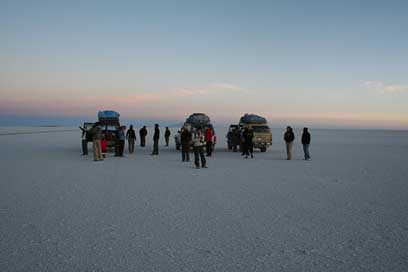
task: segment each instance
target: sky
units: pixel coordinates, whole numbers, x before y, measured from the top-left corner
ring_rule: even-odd
[[[109,109],[118,111],[125,120],[161,120],[165,122],[183,121],[192,112],[206,112],[214,123],[236,123],[243,113],[255,113],[265,116],[271,124],[290,124],[299,126],[408,129],[408,1],[357,1],[293,1],[289,0],[219,1],[137,1],[133,0],[115,1],[0,1],[0,124],[41,123],[75,122],[95,120],[98,110]]]

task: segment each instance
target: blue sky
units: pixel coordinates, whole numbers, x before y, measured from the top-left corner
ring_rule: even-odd
[[[53,118],[77,118],[94,116],[101,107],[119,110],[125,118],[174,120],[183,119],[193,111],[203,111],[221,122],[236,121],[243,112],[254,112],[264,115],[273,122],[360,127],[389,127],[408,128],[408,32],[408,1],[1,1],[0,16],[0,104],[0,115],[11,119],[38,116]]]

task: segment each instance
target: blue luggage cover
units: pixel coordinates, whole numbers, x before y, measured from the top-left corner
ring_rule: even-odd
[[[110,110],[106,110],[104,111],[99,111],[98,114],[98,118],[101,119],[119,119],[120,114],[118,112]]]

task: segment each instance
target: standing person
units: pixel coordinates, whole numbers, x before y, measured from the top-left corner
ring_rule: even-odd
[[[301,140],[303,147],[304,154],[305,158],[305,160],[311,160],[311,158],[309,152],[309,148],[311,141],[311,136],[309,132],[307,127],[304,127],[302,135]]]
[[[212,154],[212,150],[213,138],[214,136],[212,128],[208,127],[207,126],[205,133],[206,150],[207,156],[211,156]]]
[[[152,155],[158,155],[159,153],[159,144],[160,134],[159,125],[157,124],[155,124],[155,126],[153,138],[153,150]]]
[[[286,143],[287,159],[287,160],[291,160],[292,158],[293,143],[295,139],[295,134],[294,136],[293,129],[289,126],[288,126],[284,135],[284,139]]]
[[[244,148],[245,158],[247,159],[249,155],[253,158],[253,139],[254,135],[252,129],[245,128],[243,133],[244,143]]]
[[[249,129],[245,127],[242,131],[240,136],[241,140],[241,155],[245,155],[247,158],[247,152],[246,137],[248,130]]]
[[[115,151],[115,156],[118,156],[123,157],[123,154],[125,142],[126,137],[125,136],[125,126],[124,128],[123,126],[119,128],[116,133],[117,139],[117,143]]]
[[[238,148],[240,145],[240,133],[238,128],[236,128],[233,130],[232,141],[232,146],[233,152],[237,152]]]
[[[181,144],[181,131],[179,130],[174,137],[176,146],[176,150],[180,150]]]
[[[169,145],[169,141],[171,133],[168,127],[166,127],[164,137],[165,137],[165,141],[167,148]]]
[[[107,157],[106,156],[108,145],[108,143],[105,137],[103,137],[103,139],[101,141],[101,149],[103,158]]]
[[[102,161],[103,159],[101,147],[101,141],[103,137],[102,131],[100,127],[96,126],[95,131],[95,132],[93,135],[93,145],[94,161]]]
[[[129,154],[134,152],[134,147],[136,139],[136,134],[134,128],[133,130],[133,125],[130,125],[130,126],[126,134],[126,138],[128,141]]]
[[[241,155],[244,156],[245,154],[245,139],[243,134],[245,130],[244,128],[244,130],[240,131],[240,144],[239,149],[240,147]]]
[[[206,164],[206,160],[204,156],[203,144],[204,144],[205,137],[203,133],[202,132],[201,128],[197,128],[195,132],[193,134],[193,145],[194,151],[195,165],[198,170],[200,167],[200,158],[201,160],[201,167],[203,168],[207,168]]]
[[[147,131],[146,126],[142,126],[144,127],[140,129],[139,132],[141,141],[140,144],[141,147],[145,147],[146,141]]]
[[[87,134],[88,132],[86,127],[84,125],[84,128],[80,127],[79,128],[81,129],[82,133],[81,137],[82,139],[82,151],[84,156],[87,155],[88,155],[88,145]]]
[[[181,131],[181,135],[180,139],[182,155],[182,161],[185,162],[185,161],[188,162],[190,161],[189,154],[191,142],[191,134],[188,129],[187,129],[183,127]]]
[[[126,133],[126,127],[124,126],[122,126],[120,130],[119,137],[120,143],[119,148],[120,146],[119,151],[119,156],[121,156],[122,158],[124,151],[126,136],[125,137]]]

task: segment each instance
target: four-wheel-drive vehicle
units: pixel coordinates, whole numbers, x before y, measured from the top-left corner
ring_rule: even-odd
[[[213,132],[214,137],[213,144],[213,149],[214,149],[216,142],[215,130],[214,129],[209,117],[206,114],[202,113],[192,113],[186,120],[183,126],[184,128],[188,129],[191,133],[197,129],[197,128],[201,128],[201,129],[204,135],[207,128],[211,128]],[[180,137],[176,135],[175,137],[176,149],[179,149],[181,145],[181,137]]]
[[[228,132],[226,136],[227,140],[227,145],[229,150],[231,150],[233,149],[234,141],[234,134],[238,132],[236,131],[239,130],[239,125],[235,125],[231,124],[229,127]]]
[[[103,135],[107,142],[108,148],[112,148],[115,146],[117,138],[117,131],[121,128],[119,120],[120,115],[118,112],[109,110],[104,110],[106,111],[99,111],[98,114],[98,125],[102,130]]]
[[[245,128],[252,129],[254,135],[253,142],[254,148],[260,148],[261,152],[265,152],[268,147],[272,145],[272,134],[267,122],[266,118],[253,114],[246,114],[241,117],[239,124],[242,131]]]
[[[104,139],[106,139],[108,148],[113,148],[116,143],[116,138],[117,132],[120,126],[119,118],[120,114],[114,111],[99,111],[98,116],[98,122],[93,123],[89,122],[85,122],[82,129],[86,129],[86,138],[87,142],[93,142],[93,136],[94,130],[97,126],[101,128]]]

